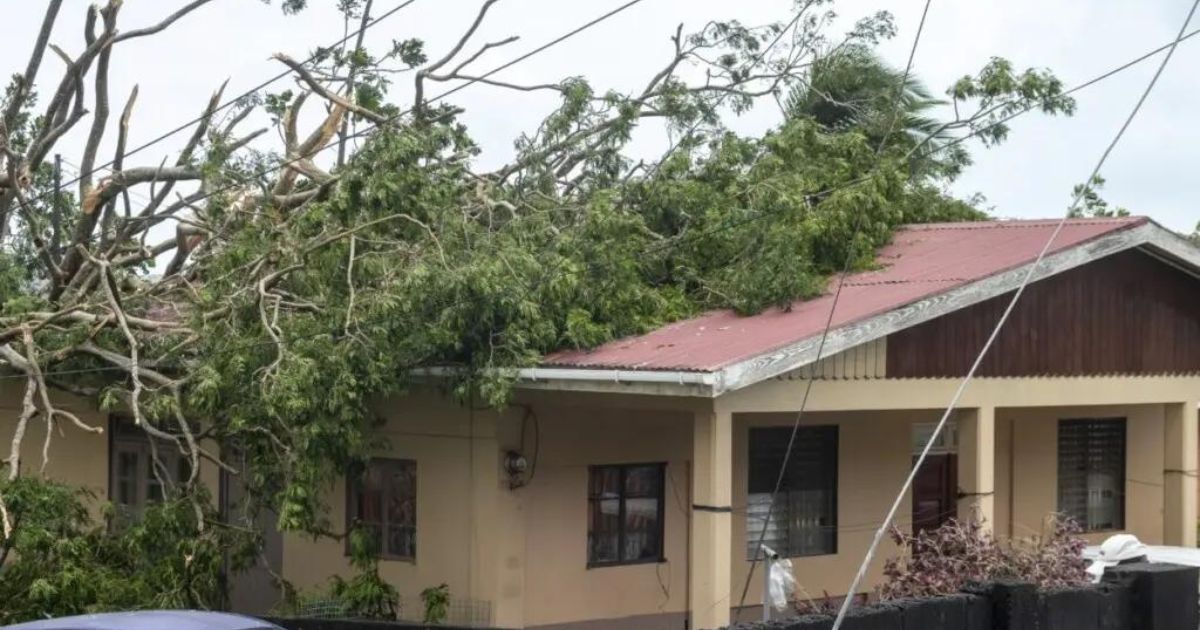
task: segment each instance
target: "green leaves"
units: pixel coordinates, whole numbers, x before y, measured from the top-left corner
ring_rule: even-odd
[[[1129,216],[1130,212],[1126,208],[1117,206],[1110,206],[1108,202],[1101,197],[1099,193],[1106,181],[1102,176],[1096,175],[1088,184],[1078,184],[1073,188],[1072,199],[1072,204],[1069,210],[1069,215],[1073,218],[1085,217],[1094,218],[1101,218],[1124,217]]]
[[[225,528],[199,528],[192,502],[183,498],[149,507],[140,521],[118,528],[92,522],[86,506],[96,498],[83,491],[52,482],[28,479],[0,483],[9,512],[17,525],[13,539],[0,541],[0,612],[0,624],[101,611],[153,608],[218,608],[224,605],[224,586],[221,580],[223,563],[229,558],[235,571],[254,559],[255,537],[241,531]],[[216,520],[215,513],[206,513],[204,518]],[[204,504],[209,497],[196,497]]]
[[[1048,70],[1028,69],[1018,75],[1014,70],[1010,61],[995,56],[976,76],[963,76],[948,90],[948,94],[958,106],[976,105],[976,112],[965,119],[973,131],[985,144],[992,145],[1001,142],[1007,137],[1008,127],[1005,120],[1013,114],[1030,109],[1038,109],[1044,113],[1052,115],[1072,115],[1075,110],[1075,100],[1064,91],[1062,82]]]

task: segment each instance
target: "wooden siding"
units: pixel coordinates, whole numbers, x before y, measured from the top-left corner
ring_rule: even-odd
[[[1200,373],[1200,280],[1139,250],[1115,254],[1030,285],[979,370],[978,376],[1076,376],[1118,374],[1175,374]],[[889,336],[887,346],[887,374],[889,378],[950,377],[964,376],[1012,297],[1011,292]]]
[[[880,379],[886,377],[887,354],[885,337],[853,347],[823,359],[815,365],[807,365],[791,371],[777,378],[788,380],[805,380],[814,377],[818,380]]]

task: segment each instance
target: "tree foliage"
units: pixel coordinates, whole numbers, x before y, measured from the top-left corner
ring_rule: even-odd
[[[1105,218],[1126,217],[1131,214],[1125,207],[1113,206],[1099,195],[1106,181],[1102,176],[1097,175],[1086,184],[1079,184],[1074,187],[1072,195],[1073,204],[1069,209],[1069,217],[1074,218],[1089,217],[1087,218]]]
[[[0,625],[51,616],[149,608],[221,608],[225,601],[225,567],[235,570],[252,561],[257,534],[222,527],[197,536],[198,524],[189,502],[177,500],[153,506],[136,522],[119,527],[108,510],[98,523],[88,509],[96,504],[95,498],[82,490],[57,483],[23,478],[0,484],[9,510],[16,520],[14,534],[0,543]],[[214,520],[217,515],[209,513],[203,517]]]
[[[328,484],[378,446],[372,402],[404,390],[415,371],[432,365],[452,369],[448,384],[461,397],[503,406],[511,393],[513,368],[529,366],[554,349],[589,347],[715,307],[752,313],[818,294],[847,261],[862,269],[901,223],[980,218],[972,201],[950,197],[942,187],[967,161],[960,134],[979,134],[988,145],[1004,139],[1003,115],[1026,108],[1069,115],[1074,104],[1047,71],[1018,72],[998,58],[949,90],[955,118],[937,122],[930,99],[913,77],[904,85],[869,52],[895,30],[886,12],[870,16],[835,38],[829,0],[800,0],[790,20],[755,29],[736,22],[710,23],[691,35],[676,30],[664,65],[634,92],[603,91],[580,77],[533,85],[507,83],[473,68],[512,38],[467,49],[497,0],[484,1],[470,28],[448,52],[428,51],[419,39],[405,39],[374,53],[356,42],[317,51],[309,62],[275,57],[294,72],[295,87],[222,106],[218,89],[180,153],[169,163],[132,166],[123,151],[137,93],[131,94],[116,125],[108,121],[107,60],[124,40],[158,32],[116,29],[120,1],[89,12],[89,38],[39,113],[32,89],[38,67],[18,76],[6,94],[0,196],[0,288],[7,289],[0,312],[0,365],[24,393],[13,447],[5,461],[12,483],[21,483],[21,434],[37,423],[66,432],[98,431],[55,401],[61,391],[94,399],[188,459],[193,475],[171,489],[161,516],[115,536],[74,522],[66,539],[124,545],[140,530],[167,556],[158,584],[180,599],[129,598],[166,605],[215,602],[191,566],[216,571],[210,552],[226,530],[197,477],[202,461],[227,469],[248,491],[250,511],[270,507],[282,529],[332,536],[322,495]],[[560,100],[539,126],[518,138],[511,161],[489,172],[477,168],[478,148],[454,104],[429,98],[430,86],[467,82],[484,89],[549,92]],[[67,130],[85,120],[88,97],[94,105],[74,192],[55,191],[46,158]],[[791,92],[793,108],[778,127],[758,137],[738,136],[725,125],[730,117]],[[371,614],[386,616],[394,599],[366,562],[357,578],[334,584]],[[671,132],[671,147],[657,159],[633,159],[628,146],[635,128],[657,124]],[[21,540],[24,508],[8,488],[0,489],[4,540]],[[109,174],[96,178],[100,141],[115,126],[118,148]],[[281,145],[266,145],[265,129],[240,130],[258,111],[278,129]],[[341,2],[347,22],[369,23],[372,2]],[[901,92],[901,124],[887,127],[889,93]],[[57,611],[127,604],[91,596]],[[317,126],[301,130],[301,112],[315,101],[321,109]],[[862,104],[848,113],[828,108],[827,93]],[[85,566],[115,575],[138,567],[95,562]],[[246,464],[235,468],[221,459],[232,451]],[[50,2],[46,23],[52,28],[60,2]],[[191,3],[172,17],[183,18],[202,3]],[[83,75],[98,88],[85,97]],[[46,567],[64,561],[47,550]]]

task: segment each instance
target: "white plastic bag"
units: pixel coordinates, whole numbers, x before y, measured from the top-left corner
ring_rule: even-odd
[[[1086,570],[1093,583],[1097,583],[1101,581],[1106,568],[1117,565],[1123,562],[1140,559],[1144,559],[1147,555],[1147,548],[1134,536],[1127,534],[1119,534],[1111,537],[1104,541],[1100,547],[1098,556]]]
[[[771,605],[776,611],[783,611],[787,609],[790,595],[794,593],[797,584],[793,572],[792,562],[788,559],[779,559],[775,553],[768,548],[764,548],[768,558],[770,568],[768,590],[768,598]]]

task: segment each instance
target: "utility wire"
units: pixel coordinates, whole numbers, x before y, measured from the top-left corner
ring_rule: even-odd
[[[765,519],[766,523],[761,529],[749,570],[745,580],[736,610],[739,617],[744,605],[759,560],[765,555],[763,546],[778,495],[786,477],[787,469],[813,385],[817,379],[809,378],[806,383],[799,410],[796,415],[768,506]],[[910,75],[932,0],[926,0],[909,54],[903,76],[896,87],[896,92],[893,96],[891,121],[876,150],[876,165],[872,170],[877,169],[888,140],[894,131],[899,118],[903,94]],[[860,212],[856,217],[854,229],[850,239],[843,267],[836,281],[836,286],[827,318],[821,336],[814,361],[815,366],[822,359],[828,337],[844,285],[855,258],[855,242],[862,228],[864,212]],[[767,605],[764,592],[764,607]]]
[[[1166,44],[1116,68],[1096,77],[1065,92],[1070,94],[1095,84],[1171,48],[1171,44]],[[724,222],[710,229],[688,233],[681,238],[702,238],[766,218],[771,213],[758,213],[750,216]],[[1032,107],[1021,110],[989,125],[981,128],[944,145],[940,145],[931,149],[931,154],[940,152],[1007,122],[1030,111]],[[50,371],[45,372],[45,376],[72,375],[125,370],[118,366]],[[870,177],[861,177],[846,183],[825,190],[811,196],[823,196],[851,188],[868,181]],[[656,254],[678,244],[680,239],[669,239],[642,250],[644,256]],[[274,341],[268,342],[253,342],[226,348],[227,351],[233,351],[275,345]],[[306,335],[302,335],[288,338],[294,340],[318,337],[331,334],[328,330]],[[0,380],[26,378],[24,375],[0,375]],[[1200,28],[1184,36],[1184,41],[1200,33]],[[565,273],[574,275],[583,271],[568,269]]]
[[[287,69],[265,80],[252,88],[214,108],[211,113],[207,112],[123,153],[121,159],[131,156],[159,143],[221,111],[226,109],[257,93],[272,84],[291,75],[292,71]],[[415,0],[406,0],[358,29],[325,47],[319,48],[300,64],[303,65],[311,63],[327,51],[343,44],[397,13],[417,1]],[[94,167],[86,173],[78,173],[76,178],[61,184],[65,188],[77,183],[85,177],[94,175],[103,169],[109,168],[116,163],[116,159]],[[30,198],[29,203],[36,200]]]
[[[645,0],[630,0],[624,4],[595,18],[572,30],[518,57],[479,76],[467,80],[464,84],[441,93],[429,99],[427,103],[433,103],[504,70],[545,51],[639,4]],[[44,376],[66,375],[123,370],[121,366],[107,366],[99,368],[85,368],[43,372]],[[363,136],[382,125],[392,122],[411,112],[412,108],[391,116],[379,123],[369,125],[361,131],[346,138],[348,139]],[[198,202],[247,183],[249,178],[240,182],[220,187],[194,199],[192,203]],[[259,177],[279,170],[303,158],[297,157],[258,172],[253,177]],[[256,342],[249,344],[227,348],[227,350],[247,349],[259,346],[275,345],[275,342]],[[293,340],[328,335],[328,330],[317,333],[290,338]],[[0,380],[22,378],[27,375],[0,375]],[[322,147],[318,152],[332,146],[342,140],[336,140]],[[541,282],[549,278],[544,275]]]
[[[1082,199],[1085,190],[1082,186],[1076,193],[1069,210],[1059,222],[1034,261],[1029,267],[1020,284],[968,372],[960,384],[889,509],[882,525],[878,528],[847,592],[831,630],[839,630],[852,603],[852,596],[857,592],[868,568],[889,525],[894,519],[905,496],[909,491],[921,467],[968,386],[991,348],[1024,292],[1068,220]],[[1167,53],[1130,113],[1102,154],[1086,181],[1093,181],[1142,108],[1183,38],[1200,2],[1195,0]]]

